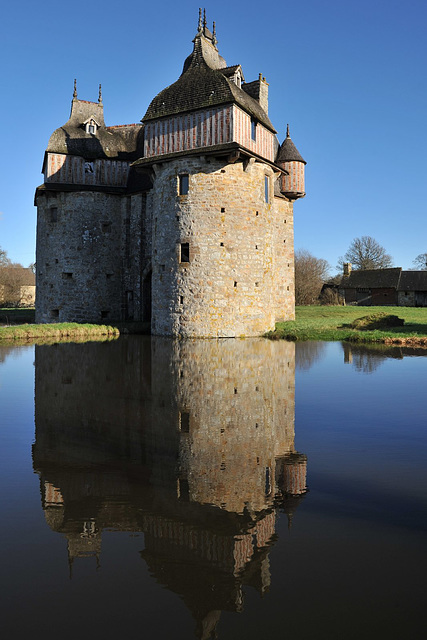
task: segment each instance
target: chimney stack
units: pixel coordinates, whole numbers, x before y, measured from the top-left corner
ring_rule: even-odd
[[[348,277],[350,275],[352,268],[352,264],[348,262],[347,263],[343,263],[343,275],[344,277]]]

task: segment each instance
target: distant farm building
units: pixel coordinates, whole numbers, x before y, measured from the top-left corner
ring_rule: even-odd
[[[427,307],[427,271],[403,271],[401,267],[370,270],[352,270],[350,263],[345,263],[344,268],[344,274],[339,286],[339,293],[347,305],[371,306],[394,306]]]

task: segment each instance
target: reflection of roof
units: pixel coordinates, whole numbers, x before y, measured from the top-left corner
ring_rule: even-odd
[[[344,289],[355,288],[392,288],[397,289],[401,271],[401,267],[393,268],[369,270],[359,270],[351,271],[350,275],[346,277],[343,277],[339,286]]]
[[[226,66],[225,60],[220,56],[215,46],[202,33],[198,33],[194,41],[194,50],[186,60],[184,64],[183,73],[177,81],[162,91],[152,100],[144,117],[143,122],[180,113],[202,109],[222,104],[236,103],[269,129],[276,132],[266,113],[257,100],[253,98],[235,84],[229,77],[239,65],[230,68]]]

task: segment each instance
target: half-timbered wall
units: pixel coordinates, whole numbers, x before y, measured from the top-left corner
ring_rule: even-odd
[[[48,153],[45,168],[45,182],[50,183],[75,184],[97,186],[105,186],[126,187],[129,170],[129,163],[124,161],[103,159],[87,160],[80,156],[69,155],[53,153]]]
[[[260,156],[274,162],[277,154],[278,147],[278,143],[274,134],[259,123],[253,120],[250,115],[235,105],[233,105],[233,141],[237,142],[248,149]],[[254,140],[252,136],[252,130],[254,133]],[[252,128],[254,125],[254,131]]]
[[[219,107],[158,120],[147,123],[145,128],[144,157],[150,157],[223,144],[231,142],[237,142],[258,155],[273,162],[277,154],[278,144],[276,136],[259,123],[255,123],[255,141],[251,136],[251,116],[241,109],[232,104],[224,107]]]
[[[233,129],[232,122],[232,106],[228,106],[210,109],[163,119],[147,123],[145,128],[144,157],[149,157],[231,142]]]
[[[305,193],[305,166],[303,162],[295,161],[291,162],[286,162],[282,165],[287,172],[287,174],[282,176],[282,191],[286,193]]]

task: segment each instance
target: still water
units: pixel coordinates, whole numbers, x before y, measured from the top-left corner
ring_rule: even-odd
[[[173,340],[125,337],[114,342],[44,346],[0,347],[0,477],[1,629],[5,638],[82,639],[204,639],[406,639],[425,638],[427,546],[427,424],[426,391],[427,350],[351,348],[339,343],[291,343],[260,340]]]

